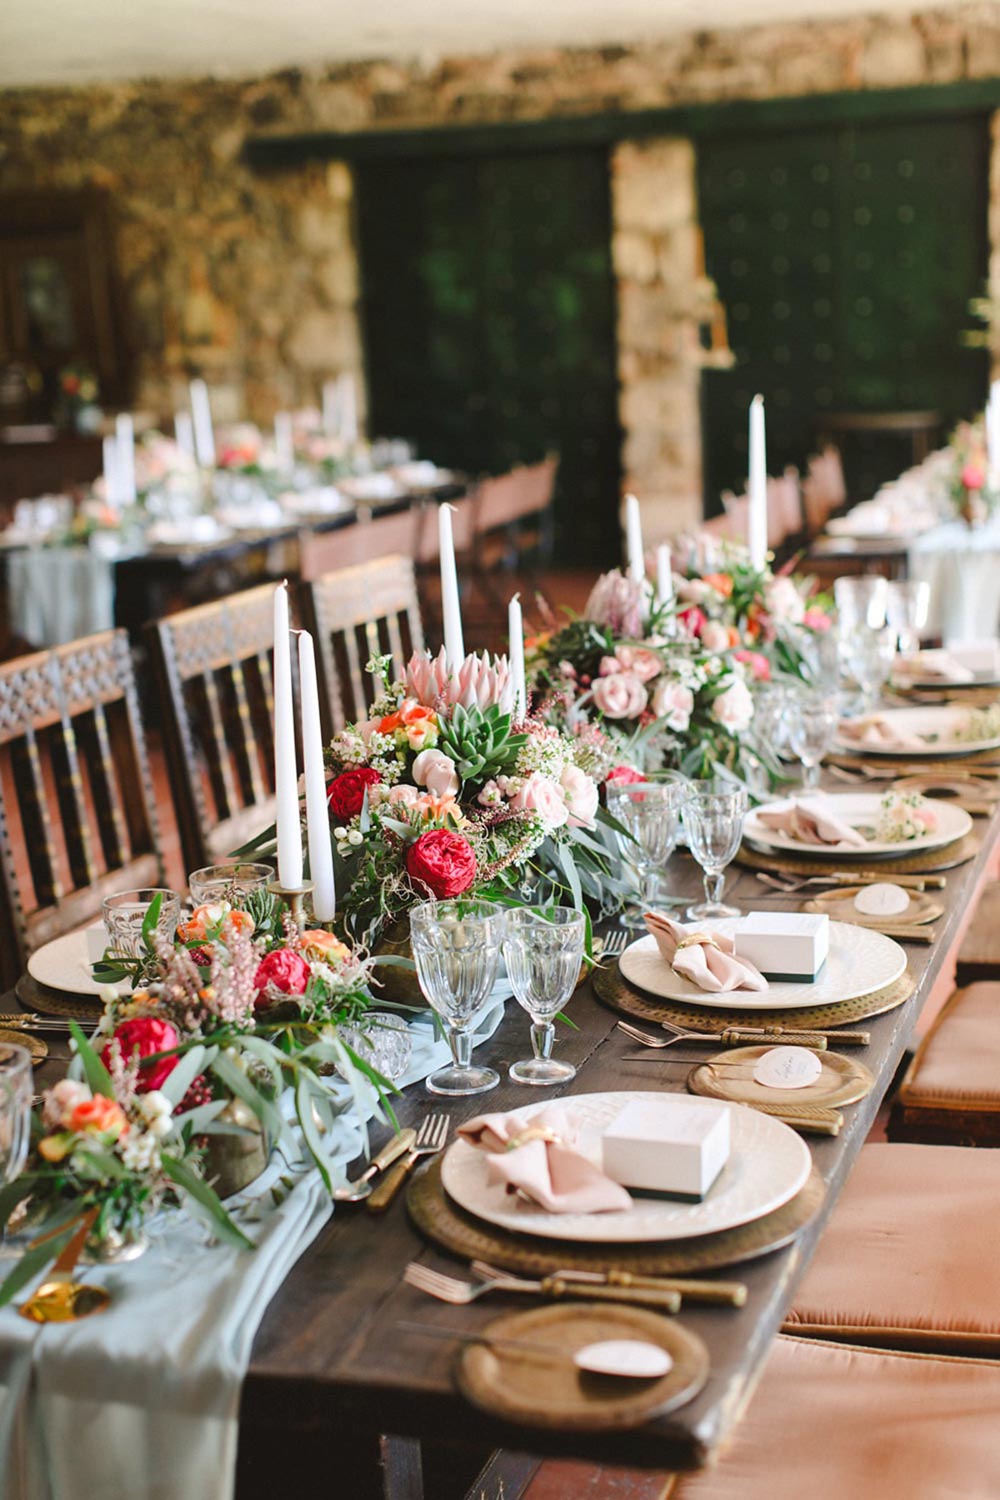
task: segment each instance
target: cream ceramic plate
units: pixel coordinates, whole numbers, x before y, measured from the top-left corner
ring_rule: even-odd
[[[882,989],[900,977],[907,967],[904,948],[884,934],[852,924],[831,922],[829,956],[817,979],[811,983],[770,982],[767,991],[741,989],[722,993],[704,991],[678,974],[662,958],[652,935],[643,937],[626,949],[620,960],[620,973],[637,987],[657,997],[724,1009],[765,1010],[834,1005]],[[740,920],[731,918],[703,924],[689,924],[689,931],[706,930],[729,934],[738,929]]]
[[[448,1149],[442,1164],[442,1184],[449,1195],[463,1210],[489,1223],[521,1233],[584,1243],[632,1243],[679,1240],[727,1230],[760,1218],[788,1202],[804,1185],[811,1169],[811,1153],[802,1139],[779,1119],[734,1104],[731,1108],[731,1148],[729,1161],[702,1203],[686,1203],[637,1195],[628,1211],[582,1214],[554,1214],[509,1195],[502,1184],[489,1184],[487,1154],[459,1139]],[[579,1150],[595,1162],[600,1162],[602,1133],[629,1099],[662,1102],[664,1093],[626,1091],[573,1096],[560,1103],[571,1112],[579,1134]],[[695,1096],[682,1096],[685,1102],[719,1105]],[[541,1104],[524,1113],[534,1113],[552,1105]]]
[[[834,743],[838,749],[866,755],[884,755],[898,758],[960,756],[1000,748],[1000,736],[978,741],[956,741],[955,734],[967,721],[972,710],[957,704],[938,706],[886,709],[876,715],[891,729],[908,738],[916,737],[924,742],[920,747],[898,746],[863,743],[838,735]]]
[[[91,960],[86,930],[78,930],[56,939],[36,950],[29,958],[27,964],[28,973],[39,983],[56,990],[99,997],[100,987],[91,974]],[[128,982],[118,987],[121,994],[129,989]]]
[[[859,861],[873,856],[898,857],[917,851],[943,847],[968,834],[973,827],[970,815],[960,808],[939,800],[932,802],[938,825],[934,831],[910,840],[893,842],[870,839],[865,848],[839,847],[806,842],[766,827],[759,816],[763,811],[782,811],[791,806],[795,799],[782,799],[748,813],[744,825],[745,836],[760,848],[795,852],[822,859]],[[859,794],[847,792],[823,794],[823,802],[839,820],[862,830],[874,828],[878,822],[883,794]]]

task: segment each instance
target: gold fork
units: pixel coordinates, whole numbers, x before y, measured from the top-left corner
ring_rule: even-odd
[[[521,1279],[482,1265],[482,1272],[489,1270],[491,1274],[478,1281],[469,1282],[445,1275],[412,1261],[404,1271],[404,1281],[415,1288],[451,1305],[467,1305],[494,1291],[519,1293],[556,1299],[567,1298],[600,1302],[621,1302],[650,1307],[662,1312],[673,1313],[680,1309],[681,1297],[677,1290],[642,1287],[626,1287],[569,1282],[559,1276],[548,1276],[535,1280]]]

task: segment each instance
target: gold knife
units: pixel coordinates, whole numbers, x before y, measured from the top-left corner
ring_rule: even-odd
[[[682,1300],[738,1308],[746,1304],[748,1290],[745,1283],[732,1281],[712,1281],[683,1278],[645,1276],[631,1272],[612,1269],[605,1273],[562,1269],[551,1274],[564,1281],[606,1285],[627,1288],[663,1289],[677,1291]]]

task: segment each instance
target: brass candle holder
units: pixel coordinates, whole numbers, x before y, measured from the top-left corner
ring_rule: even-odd
[[[304,905],[305,898],[313,891],[314,883],[310,881],[304,881],[299,887],[286,888],[277,877],[268,883],[267,888],[269,892],[285,902],[289,906],[293,922],[301,928],[306,925]]]

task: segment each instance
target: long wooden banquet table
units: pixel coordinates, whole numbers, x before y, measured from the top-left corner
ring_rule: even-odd
[[[281,1435],[287,1451],[297,1428],[325,1428],[333,1455],[377,1432],[427,1439],[449,1434],[473,1444],[667,1470],[702,1466],[714,1456],[740,1418],[797,1286],[903,1056],[924,1003],[960,937],[978,889],[994,866],[1000,839],[1000,811],[974,823],[981,847],[971,861],[947,873],[945,890],[933,894],[945,906],[933,945],[906,947],[916,990],[906,1004],[860,1024],[871,1033],[870,1045],[850,1051],[874,1073],[877,1085],[864,1101],[844,1107],[845,1124],[838,1138],[806,1137],[827,1189],[824,1203],[790,1246],[718,1274],[746,1281],[750,1297],[741,1311],[685,1304],[678,1319],[705,1341],[711,1360],[711,1375],[701,1395],[672,1413],[626,1433],[562,1433],[511,1425],[471,1407],[457,1392],[450,1373],[460,1345],[416,1336],[397,1325],[413,1320],[474,1334],[513,1302],[498,1295],[461,1308],[439,1303],[402,1283],[403,1268],[413,1258],[461,1275],[464,1268],[427,1244],[411,1224],[401,1194],[384,1217],[340,1207],[313,1247],[306,1252],[271,1303],[257,1337],[241,1406],[241,1451],[244,1459]],[[579,1068],[574,1082],[554,1095],[634,1088],[684,1091],[686,1072],[681,1066],[622,1060],[641,1049],[616,1028],[617,1016],[597,1001],[589,983],[581,987],[568,1010],[578,1030],[560,1027],[557,1052]],[[449,1111],[454,1125],[484,1110],[509,1110],[537,1099],[506,1079],[507,1065],[525,1052],[529,1019],[512,1001],[501,1027],[476,1055],[502,1072],[502,1084],[486,1097],[432,1105]],[[778,895],[734,864],[726,891],[745,909],[797,909],[801,898]],[[700,874],[687,854],[677,854],[667,869],[672,894],[700,893]],[[398,1101],[401,1124],[418,1123],[433,1101],[419,1085]],[[394,1493],[415,1500],[423,1493],[412,1470]]]

